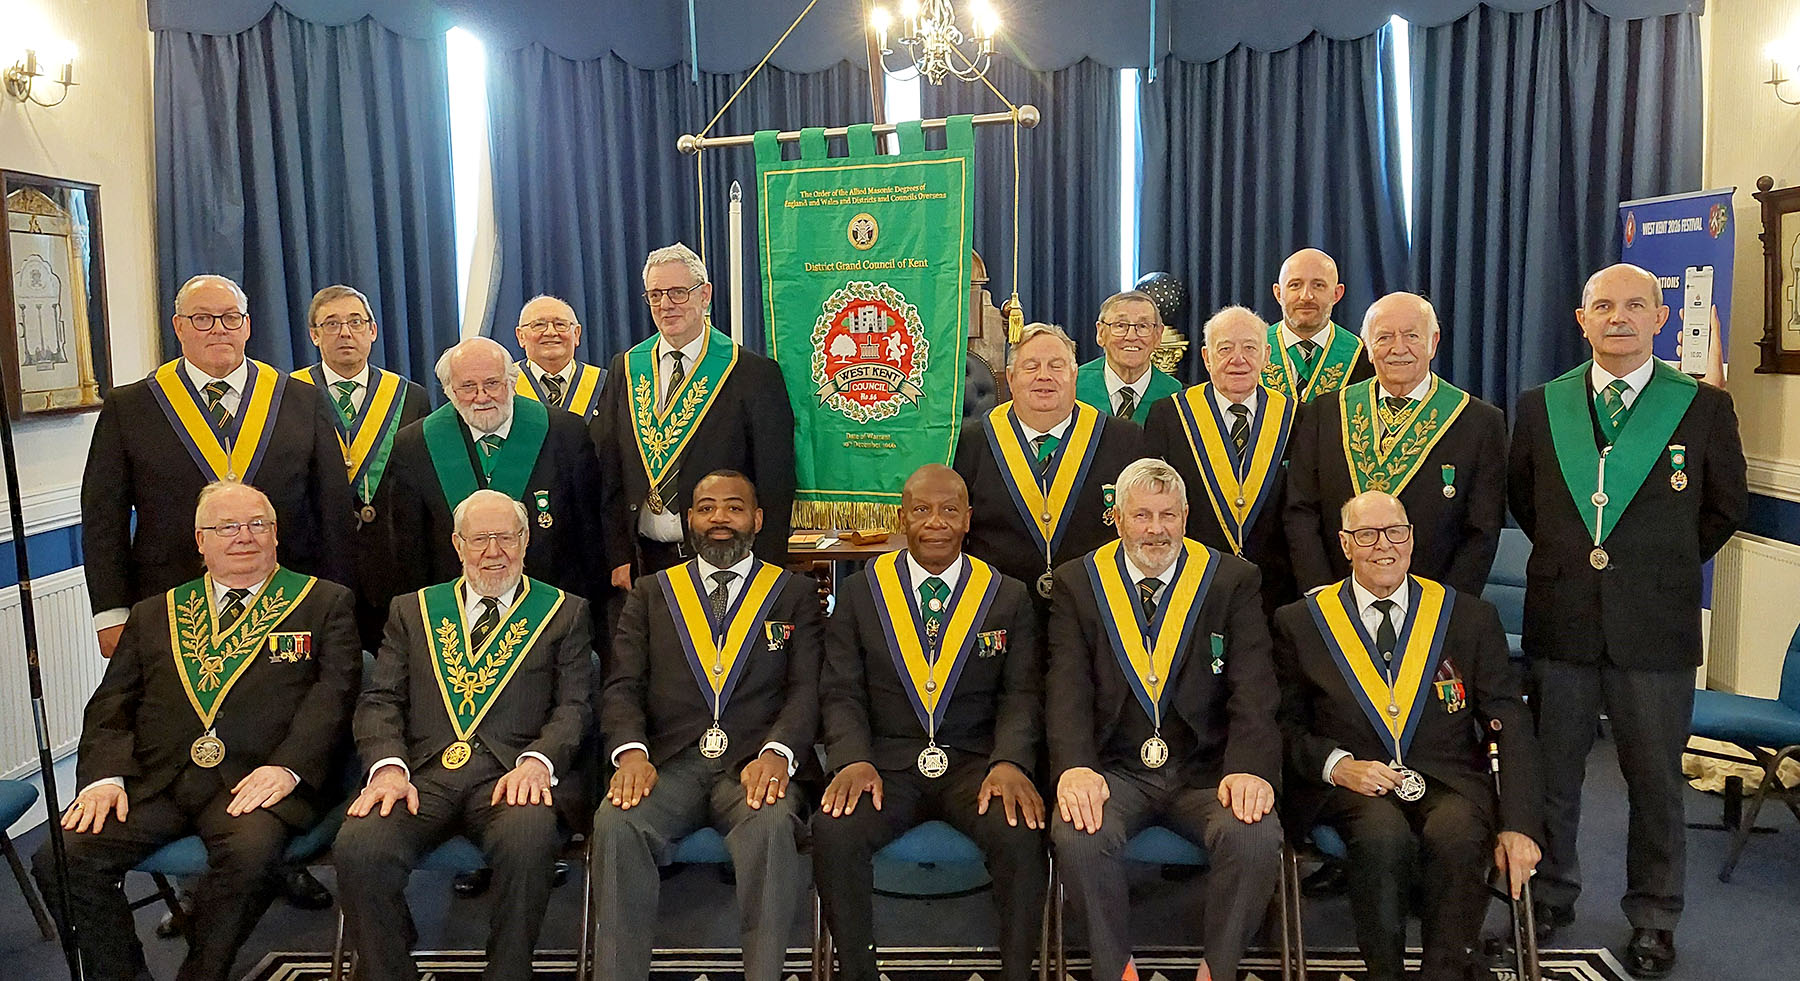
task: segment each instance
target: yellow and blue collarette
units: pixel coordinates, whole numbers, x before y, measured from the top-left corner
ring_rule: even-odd
[[[574,382],[567,391],[561,408],[585,420],[593,414],[597,406],[597,399],[605,374],[605,369],[577,360]],[[518,381],[515,388],[515,394],[548,404],[544,394],[538,387],[527,361],[521,361]]]
[[[1349,689],[1384,745],[1397,750],[1397,756],[1404,759],[1421,718],[1443,653],[1443,645],[1456,597],[1456,590],[1431,580],[1408,576],[1409,616],[1395,646],[1401,658],[1394,680],[1392,701],[1401,711],[1396,717],[1387,714],[1389,686],[1374,645],[1358,613],[1350,579],[1317,591],[1305,600],[1326,646]]]
[[[184,360],[179,358],[162,365],[151,378],[150,390],[198,468],[213,480],[235,479],[251,484],[270,443],[270,436],[285,388],[285,377],[270,365],[247,359],[248,372],[238,411],[232,415],[223,434],[216,430],[183,367]]]
[[[1030,446],[1009,402],[996,406],[988,415],[986,428],[990,448],[998,462],[1001,477],[1025,526],[1030,530],[1039,549],[1053,555],[1066,531],[1069,506],[1079,495],[1096,455],[1107,417],[1084,403],[1076,402],[1069,426],[1040,478],[1034,451]]]
[[[1203,383],[1179,394],[1174,401],[1216,519],[1236,554],[1242,555],[1251,528],[1284,474],[1281,465],[1297,402],[1269,388],[1262,388],[1263,404],[1252,420],[1245,453],[1239,454],[1228,438],[1228,428],[1212,395],[1211,383]]]
[[[383,473],[394,436],[398,432],[405,380],[395,373],[370,365],[369,395],[348,425],[336,411],[329,413],[333,421],[351,485],[358,488],[361,481],[368,479],[366,500],[371,499]],[[315,364],[292,374],[293,379],[320,388],[323,396],[323,378],[321,368]]]
[[[1185,659],[1193,629],[1217,568],[1217,552],[1202,544],[1185,538],[1153,620],[1146,621],[1125,564],[1122,543],[1116,540],[1091,553],[1084,562],[1106,634],[1122,672],[1148,717],[1160,721],[1165,692]]]
[[[716,632],[710,613],[710,602],[695,559],[659,573],[657,579],[671,612],[677,635],[703,697],[714,704],[716,714],[722,714],[750,659],[746,656],[752,642],[765,637],[763,625],[789,574],[773,564],[757,561],[735,601],[726,609],[723,632]]]
[[[925,732],[936,734],[980,628],[998,590],[999,578],[987,563],[964,554],[958,584],[944,612],[944,631],[935,643],[926,636],[924,624],[913,601],[915,587],[901,551],[891,551],[869,562],[868,582],[893,663]]]

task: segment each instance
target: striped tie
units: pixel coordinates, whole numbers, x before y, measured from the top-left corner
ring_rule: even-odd
[[[1632,389],[1623,379],[1615,379],[1602,390],[1598,399],[1598,418],[1603,437],[1609,446],[1614,443],[1630,415],[1631,407],[1625,402],[1625,397]]]
[[[1241,403],[1231,404],[1229,410],[1233,418],[1229,434],[1238,451],[1240,458],[1246,447],[1249,434],[1249,410],[1247,406]]]
[[[219,618],[220,624],[228,629],[240,619],[245,609],[246,601],[250,594],[250,590],[238,588],[227,589],[224,595]]]
[[[1300,375],[1303,387],[1310,382],[1314,369],[1319,348],[1318,344],[1310,339],[1302,339],[1289,351],[1300,364]]]
[[[1033,445],[1036,455],[1036,463],[1038,472],[1041,477],[1060,444],[1060,438],[1052,434],[1045,434],[1035,438]]]
[[[1146,623],[1153,621],[1157,605],[1156,594],[1164,584],[1160,579],[1153,577],[1148,577],[1139,581],[1137,586],[1139,595],[1140,604]]]
[[[563,380],[560,376],[545,373],[542,378],[546,388],[547,400],[551,407],[562,408],[565,394]]]
[[[685,371],[683,363],[683,354],[679,351],[671,351],[668,356],[673,360],[671,372],[658,410],[666,410],[675,391],[681,384],[685,378]]]
[[[1117,395],[1117,406],[1114,415],[1119,418],[1132,419],[1138,400],[1135,390],[1129,387],[1125,387],[1120,389]]]
[[[726,628],[725,618],[729,603],[729,587],[737,577],[737,573],[729,570],[724,570],[713,573],[712,578],[714,587],[710,594],[711,614],[715,636],[722,637]]]
[[[500,450],[505,439],[497,434],[488,434],[478,438],[477,443],[481,450],[483,470],[485,476],[491,476]]]
[[[221,380],[215,380],[204,386],[202,390],[207,403],[207,409],[216,430],[223,431],[230,421],[231,416],[224,404],[224,399],[232,390],[229,384]]]
[[[352,397],[358,387],[358,383],[350,380],[333,382],[331,387],[334,393],[333,399],[338,413],[342,421],[347,425],[352,421],[356,413],[356,409]]]
[[[471,650],[478,649],[498,625],[500,620],[499,601],[493,597],[483,597],[481,614],[471,628],[470,635]]]

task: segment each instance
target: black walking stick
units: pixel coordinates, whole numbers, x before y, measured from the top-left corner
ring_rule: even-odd
[[[1522,883],[1520,897],[1512,898],[1505,872],[1502,872],[1502,887],[1510,905],[1517,978],[1521,981],[1541,981],[1530,878]],[[1485,739],[1490,770],[1497,799],[1501,796],[1501,774],[1499,740],[1503,727],[1500,719],[1490,719]]]

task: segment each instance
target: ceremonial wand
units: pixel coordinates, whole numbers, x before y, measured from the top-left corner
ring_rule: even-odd
[[[30,696],[57,890],[56,903],[61,941],[72,981],[83,981],[83,969],[69,914],[67,857],[60,820],[61,810],[57,793],[52,752],[48,731],[21,495],[5,372],[0,371],[0,453],[3,457],[19,592]]]

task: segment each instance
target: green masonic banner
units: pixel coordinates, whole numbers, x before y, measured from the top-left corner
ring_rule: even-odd
[[[802,130],[800,159],[784,161],[772,130],[755,135],[767,328],[771,355],[780,365],[796,418],[797,490],[792,522],[799,528],[853,529],[895,526],[901,484],[919,465],[951,461],[962,417],[972,233],[973,127],[969,116],[948,120],[945,151],[926,150],[919,122],[899,124],[900,154],[880,154],[870,125],[850,127],[846,157],[827,157],[823,129]]]

